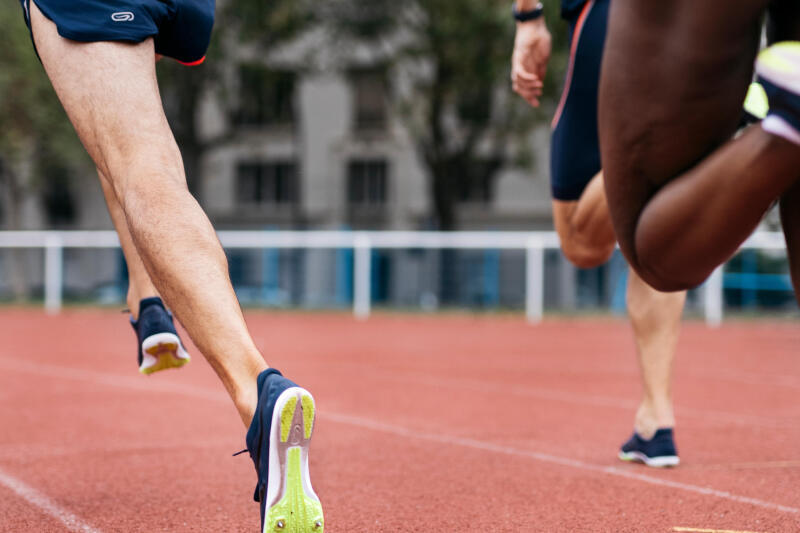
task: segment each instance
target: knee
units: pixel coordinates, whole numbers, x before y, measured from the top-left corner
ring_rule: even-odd
[[[141,183],[154,180],[167,185],[185,182],[182,157],[179,149],[173,138],[166,138],[162,136],[144,136],[131,139],[126,139],[116,142],[110,141],[103,144],[101,148],[101,159],[98,163],[98,168],[113,186],[117,190],[136,186]]]
[[[666,268],[662,258],[656,258],[645,256],[639,256],[637,261],[631,265],[643,280],[651,287],[657,291],[666,293],[684,291],[692,289],[702,284],[712,272],[679,271],[676,269]]]
[[[658,303],[657,299],[653,297],[653,293],[647,293],[641,290],[633,290],[629,283],[626,295],[626,305],[628,313],[635,326],[639,325],[641,322],[645,321],[657,311]]]
[[[572,242],[564,241],[561,247],[564,256],[575,266],[582,269],[588,269],[595,268],[604,264],[608,261],[613,253],[615,245],[605,246],[588,246]]]

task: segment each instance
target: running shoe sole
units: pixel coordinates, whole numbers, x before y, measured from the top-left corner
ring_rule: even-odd
[[[178,336],[172,333],[159,333],[146,338],[142,343],[142,362],[139,370],[141,374],[149,375],[162,370],[181,367],[188,363],[191,359],[189,355],[184,348]]]
[[[315,404],[313,398],[309,392],[299,387],[291,387],[282,392],[276,401],[272,416],[269,452],[269,478],[267,487],[265,515],[263,533],[324,533],[324,518],[321,504],[311,485],[309,473],[308,457],[315,418]]]
[[[795,94],[800,94],[800,42],[788,41],[775,44],[764,50],[759,54],[756,65],[756,72],[771,83]]]
[[[659,468],[665,468],[678,466],[680,462],[679,456],[671,456],[649,457],[642,453],[636,451],[628,452],[620,451],[618,455],[619,459],[626,462],[642,463],[650,467]]]

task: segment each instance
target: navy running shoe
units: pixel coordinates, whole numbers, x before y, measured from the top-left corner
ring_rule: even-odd
[[[780,42],[760,52],[756,65],[756,72],[758,76],[758,81],[763,87],[769,101],[769,114],[778,116],[787,122],[798,131],[800,131],[800,42]]]
[[[621,447],[618,457],[624,461],[642,463],[652,467],[672,467],[677,466],[680,462],[674,441],[673,430],[670,428],[662,428],[657,431],[651,440],[644,440],[638,433],[634,433],[632,437]]]
[[[310,393],[284,377],[276,369],[267,369],[258,376],[258,403],[254,417],[246,437],[247,448],[254,463],[258,476],[254,499],[260,503],[262,533],[273,532],[298,533],[322,533],[324,529],[324,518],[321,504],[311,485],[309,474],[308,456],[315,417],[315,403]]]
[[[130,320],[132,326],[136,333],[138,342],[138,361],[140,373],[148,375],[165,369],[181,367],[190,361],[190,357],[184,348],[175,328],[171,313],[167,311],[159,297],[141,299],[138,320]]]

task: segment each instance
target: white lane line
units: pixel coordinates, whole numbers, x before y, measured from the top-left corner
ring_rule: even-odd
[[[783,461],[746,462],[732,463],[700,464],[687,465],[681,467],[682,469],[689,468],[697,470],[725,470],[748,469],[787,469],[800,468],[800,460],[787,460]]]
[[[498,445],[493,443],[459,437],[426,433],[404,427],[387,424],[373,420],[327,411],[323,411],[317,415],[335,422],[418,440],[430,441],[495,453],[528,458],[547,463],[624,478],[649,484],[688,492],[796,515],[800,515],[800,509],[754,498],[739,495],[706,487],[667,480],[614,467],[598,465],[558,456],[527,450]],[[80,380],[113,387],[121,387],[190,396],[228,404],[229,400],[224,394],[197,387],[144,380],[137,376],[130,378],[103,372],[86,371],[52,365],[41,365],[0,358],[0,366],[42,375]]]
[[[599,407],[618,409],[630,412],[634,412],[638,404],[636,400],[597,395],[579,394],[536,386],[505,385],[484,380],[477,380],[466,378],[455,378],[385,371],[376,367],[364,368],[364,365],[350,364],[336,364],[320,362],[320,366],[327,366],[341,368],[353,368],[360,376],[369,375],[393,383],[413,384],[440,388],[445,387],[457,390],[473,390],[479,392],[499,392],[524,397],[528,397],[594,408]],[[687,417],[702,420],[709,424],[724,426],[734,424],[749,427],[756,426],[774,429],[783,429],[792,424],[797,417],[768,417],[725,412],[706,409],[702,410],[678,405],[675,410],[679,417]]]
[[[45,513],[59,521],[70,531],[81,533],[101,533],[101,531],[93,527],[75,515],[58,505],[45,495],[18,479],[0,470],[0,484],[8,488],[30,504],[38,508]]]
[[[751,531],[731,530],[707,529],[701,528],[677,527],[674,527],[672,531],[677,532],[707,533],[760,533],[758,532]]]
[[[637,402],[625,399],[594,395],[583,395],[539,387],[509,386],[475,380],[432,376],[407,376],[385,372],[381,370],[361,368],[360,372],[392,382],[437,387],[446,387],[455,390],[473,390],[479,392],[501,392],[520,396],[592,407],[598,406],[633,411]],[[90,370],[77,369],[55,365],[32,363],[27,361],[0,357],[0,367],[13,370],[52,377],[82,380],[115,387],[123,386],[129,389],[176,394],[215,400],[228,400],[220,387],[219,392],[166,381],[157,381],[153,379],[142,380],[140,376],[128,376]],[[785,429],[792,426],[794,418],[775,418],[696,409],[676,406],[677,413],[681,416],[704,420],[709,423],[719,425],[731,424],[779,429]]]
[[[754,498],[739,495],[706,487],[667,480],[614,467],[608,467],[548,454],[498,445],[493,443],[460,437],[420,432],[403,427],[379,422],[368,419],[323,411],[319,414],[324,419],[411,439],[428,441],[502,454],[533,459],[538,461],[581,470],[605,474],[659,486],[750,505],[776,511],[793,514],[800,514],[800,509]]]

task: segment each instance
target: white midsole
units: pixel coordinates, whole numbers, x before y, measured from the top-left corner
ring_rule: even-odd
[[[773,68],[768,61],[757,60],[756,65],[756,73],[776,85],[796,94],[800,94],[800,65],[790,73]],[[783,47],[779,43],[773,46],[778,49],[767,49],[761,54],[770,54],[781,55],[783,60],[788,62],[795,61],[800,62],[800,46],[796,49]]]
[[[182,359],[188,359],[189,357],[178,336],[172,333],[160,333],[147,337],[142,343],[142,354],[143,358],[140,368],[145,369],[150,367],[156,364],[157,358],[147,352],[147,350],[160,344],[176,344],[178,347],[175,357]]]
[[[626,461],[639,461],[651,467],[666,467],[679,465],[680,461],[679,456],[669,456],[649,457],[640,452],[629,452],[619,451],[619,459]]]
[[[299,387],[292,387],[282,392],[278,398],[273,409],[271,424],[269,452],[269,471],[265,504],[269,506],[276,501],[280,501],[284,494],[278,494],[281,489],[285,490],[288,482],[288,471],[282,471],[282,465],[288,464],[288,458],[284,457],[282,463],[279,455],[280,429],[280,423],[279,419],[284,407],[291,397],[298,397],[297,409],[301,409],[301,399],[304,394],[314,399],[309,392]],[[304,444],[297,446],[303,449],[301,455],[303,474],[303,484],[306,494],[314,499],[319,500],[309,482],[308,449],[309,441],[304,440]],[[267,533],[268,523],[264,523],[264,533]],[[285,452],[288,454],[288,447]]]

